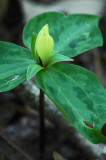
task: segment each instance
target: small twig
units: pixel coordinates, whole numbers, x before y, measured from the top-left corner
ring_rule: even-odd
[[[40,88],[40,92],[39,103],[39,108],[40,114],[39,112],[40,116],[39,119],[40,117],[40,152],[41,156],[40,154],[40,160],[44,160],[43,159],[44,154],[43,156],[44,152],[44,141],[45,133],[44,120],[44,93]]]
[[[2,148],[2,152],[3,151],[5,156],[10,160],[33,160],[31,157],[26,154],[28,153],[26,153],[20,148],[15,144],[12,142],[11,142],[4,129],[0,127],[0,148]]]
[[[0,160],[4,160],[4,154],[2,150],[0,150]]]
[[[99,80],[102,82],[102,77],[103,79],[102,75],[103,77],[102,72],[102,67],[100,54],[98,49],[96,49],[98,48],[94,49],[94,59],[95,69],[95,73]]]

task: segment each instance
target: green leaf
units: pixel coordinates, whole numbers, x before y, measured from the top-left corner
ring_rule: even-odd
[[[30,51],[29,50],[24,48],[11,43],[3,42],[1,40],[0,45],[0,92],[6,91],[10,90],[14,88],[19,84],[25,80],[26,78],[27,66],[28,68],[29,64],[33,62],[32,56]]]
[[[27,71],[27,80],[29,80],[38,72],[43,69],[45,69],[43,67],[37,64],[33,63],[29,65]]]
[[[31,49],[33,58],[37,63],[39,58],[35,49],[35,45],[37,36],[33,33],[32,35],[31,44]]]
[[[76,129],[80,131],[82,135],[83,135],[89,140],[94,143],[97,143],[106,142],[106,135],[103,130],[104,127],[105,129],[106,117],[106,91],[93,73],[81,67],[74,65],[70,64],[66,64],[59,63],[55,64],[49,68],[42,71],[38,72],[36,77],[36,81],[38,85],[48,96],[55,104],[58,108],[70,122],[74,125]]]
[[[48,13],[44,13],[37,16],[28,21],[24,28],[23,33],[23,40],[24,44],[30,48],[31,46],[31,41],[32,33],[34,33],[37,35],[38,33],[45,24],[48,24],[49,26],[49,30],[50,34],[54,40],[54,47],[53,51],[56,55],[56,53],[65,55],[71,57],[73,57],[91,49],[100,46],[102,46],[103,43],[102,36],[98,28],[98,22],[100,18],[100,16],[93,15],[79,14],[71,14],[67,16],[66,16],[63,14],[55,12],[46,12]]]
[[[58,62],[65,61],[72,61],[74,60],[70,58],[63,55],[58,54],[54,54],[50,57],[49,62],[47,66],[49,67]]]

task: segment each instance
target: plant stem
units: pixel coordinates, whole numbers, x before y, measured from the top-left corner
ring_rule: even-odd
[[[44,93],[40,88],[40,94],[39,101],[39,105],[40,117],[39,115],[40,121],[40,160],[41,160],[45,159],[43,158],[44,150],[44,138],[45,140],[44,136],[45,138],[45,133],[44,120]]]

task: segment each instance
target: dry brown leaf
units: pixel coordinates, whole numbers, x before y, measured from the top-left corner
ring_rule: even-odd
[[[55,152],[53,152],[53,159],[56,160],[67,160],[63,158],[59,153]]]

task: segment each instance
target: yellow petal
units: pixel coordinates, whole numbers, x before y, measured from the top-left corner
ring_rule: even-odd
[[[38,34],[36,41],[35,48],[38,54],[38,55],[40,58],[42,62],[43,66],[45,66],[47,64],[50,57],[52,53],[54,44],[53,38],[49,35],[48,24],[46,24],[40,31]]]

